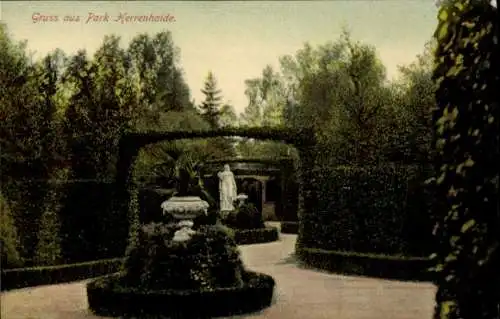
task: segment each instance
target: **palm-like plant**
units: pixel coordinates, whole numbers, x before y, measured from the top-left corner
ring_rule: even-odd
[[[197,196],[208,202],[211,207],[215,203],[209,193],[205,191],[203,181],[200,175],[200,166],[201,162],[199,160],[195,160],[190,154],[186,153],[177,160],[175,168],[176,192],[173,196]]]

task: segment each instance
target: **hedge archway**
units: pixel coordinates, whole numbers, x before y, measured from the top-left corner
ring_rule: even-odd
[[[298,194],[299,210],[299,216],[306,207],[314,211],[315,195],[314,188],[303,185],[311,185],[315,183],[304,183],[300,181],[314,181],[313,170],[315,159],[314,149],[316,142],[314,131],[308,128],[295,129],[289,128],[247,127],[228,127],[216,130],[176,131],[163,131],[125,132],[121,137],[119,143],[119,153],[116,178],[116,191],[114,199],[115,212],[125,217],[122,225],[115,225],[124,229],[121,239],[126,237],[125,229],[128,233],[129,241],[135,241],[135,234],[138,223],[138,213],[137,190],[132,174],[135,161],[141,148],[147,145],[158,142],[185,139],[223,137],[243,137],[264,140],[280,141],[295,146],[298,151],[300,160],[298,170],[299,190]],[[127,245],[126,241],[115,244],[121,245],[124,252]]]

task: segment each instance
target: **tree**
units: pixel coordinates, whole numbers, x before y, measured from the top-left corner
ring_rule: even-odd
[[[130,126],[134,115],[138,110],[138,95],[136,89],[130,79],[130,70],[126,52],[119,47],[119,37],[110,36],[105,38],[102,45],[97,51],[92,61],[88,59],[85,51],[81,51],[71,59],[65,77],[65,81],[70,82],[74,90],[70,100],[70,104],[66,111],[66,131],[69,141],[73,175],[73,178],[94,179],[112,179],[117,152],[117,144],[120,134]]]
[[[397,122],[397,128],[392,132],[396,135],[392,141],[397,141],[394,149],[399,148],[398,152],[407,158],[421,163],[428,162],[431,150],[432,138],[432,113],[436,106],[434,97],[435,89],[435,85],[432,79],[432,71],[433,63],[431,46],[428,43],[423,54],[418,56],[415,62],[407,66],[400,67],[401,79],[394,84],[397,88],[394,111]]]
[[[247,81],[247,93],[250,103],[242,117],[248,122],[258,123],[264,119],[269,123],[271,118],[272,125],[282,125],[296,127],[306,126],[314,129],[325,153],[324,159],[331,159],[338,164],[350,162],[364,163],[378,161],[388,139],[389,126],[378,124],[387,122],[392,95],[390,88],[385,85],[385,69],[378,58],[374,47],[353,41],[348,32],[346,30],[337,41],[319,46],[315,48],[307,44],[293,56],[289,55],[280,58],[281,70],[279,74],[273,72],[270,67],[266,67],[261,78]]]
[[[220,125],[221,127],[230,126],[236,126],[238,122],[238,118],[235,111],[234,107],[231,105],[226,103],[221,106],[220,111]]]
[[[247,87],[246,92],[249,103],[241,116],[243,123],[249,126],[283,126],[283,115],[287,101],[288,96],[288,92],[281,75],[274,71],[272,67],[268,65],[263,69],[261,77],[245,81]],[[256,156],[263,157],[286,156],[289,152],[289,147],[281,143],[265,141],[257,141],[249,139],[244,139],[238,143],[238,152],[243,156]]]
[[[171,33],[167,31],[158,33],[152,37],[147,34],[140,34],[133,38],[129,45],[127,52],[129,57],[132,69],[132,76],[137,89],[140,103],[140,112],[145,114],[141,121],[141,127],[147,127],[156,121],[159,112],[178,111],[194,109],[194,105],[190,100],[190,92],[189,88],[185,82],[182,71],[179,65],[180,51],[174,44]]]
[[[61,63],[52,63],[59,60],[60,52],[56,52],[47,56],[41,63],[33,63],[25,51],[25,43],[15,44],[9,38],[5,25],[0,26],[0,66],[2,70],[0,100],[2,123],[0,130],[0,157],[2,164],[1,182],[5,197],[9,204],[19,230],[23,257],[32,258],[37,241],[36,237],[39,219],[43,211],[43,206],[49,187],[48,181],[56,167],[57,155],[59,148],[56,118],[59,106],[56,98],[58,89],[57,84]]]
[[[217,87],[217,82],[214,75],[210,70],[204,83],[204,88],[200,91],[205,95],[205,99],[200,106],[201,113],[203,117],[210,125],[214,129],[220,127],[222,97],[220,96],[221,92]]]

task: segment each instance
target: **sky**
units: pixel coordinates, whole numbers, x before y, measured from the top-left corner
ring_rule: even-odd
[[[204,98],[200,90],[209,71],[215,74],[224,99],[233,105],[238,113],[242,112],[248,103],[245,94],[244,80],[260,76],[264,67],[269,64],[279,69],[279,56],[294,54],[307,42],[313,45],[320,45],[338,39],[344,26],[350,30],[353,39],[375,46],[390,78],[397,76],[398,65],[409,64],[422,52],[426,42],[430,40],[436,26],[437,7],[434,0],[399,0],[351,1],[122,1],[38,1],[34,2],[12,1],[0,1],[0,18],[7,26],[13,40],[28,40],[28,48],[38,58],[59,47],[69,54],[85,49],[92,55],[100,45],[105,35],[112,34],[120,36],[124,47],[138,33],[155,33],[165,30],[171,31],[175,45],[180,48],[182,68],[192,96],[198,104]],[[122,17],[140,15],[164,16],[164,21],[126,22]],[[88,21],[89,17],[105,16],[109,16],[108,21]],[[42,15],[48,20],[57,15],[58,21],[36,21]],[[65,16],[80,17],[80,21],[63,21]]]

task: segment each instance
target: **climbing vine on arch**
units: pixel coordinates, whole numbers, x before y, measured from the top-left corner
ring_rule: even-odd
[[[435,130],[436,166],[435,184],[437,197],[436,214],[438,218],[435,234],[439,244],[437,253],[432,256],[438,276],[435,318],[499,318],[500,286],[500,240],[500,218],[498,209],[499,147],[498,141],[500,70],[500,60],[498,23],[498,13],[489,1],[474,0],[446,1],[439,11],[439,23],[435,35],[436,43],[434,79],[438,87],[436,93],[437,109],[434,114]]]

